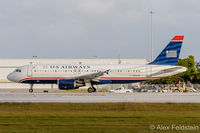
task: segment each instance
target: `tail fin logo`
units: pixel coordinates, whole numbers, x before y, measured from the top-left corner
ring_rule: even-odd
[[[169,58],[176,58],[177,56],[177,51],[166,51],[166,57]]]

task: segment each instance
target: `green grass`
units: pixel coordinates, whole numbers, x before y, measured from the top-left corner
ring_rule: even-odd
[[[200,132],[200,130],[183,131],[169,130],[165,131],[155,130],[150,130],[149,127],[151,125],[170,125],[174,124],[179,125],[196,125],[200,127],[200,104],[182,103],[116,103],[0,103],[0,133],[59,133],[61,132],[66,133],[81,132],[100,133],[108,133],[112,132],[117,133],[133,133],[137,132],[142,133],[165,132],[186,132],[184,133],[193,132]]]

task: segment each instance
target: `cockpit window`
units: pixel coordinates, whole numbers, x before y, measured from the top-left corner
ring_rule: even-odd
[[[15,72],[21,72],[21,69],[16,69]]]

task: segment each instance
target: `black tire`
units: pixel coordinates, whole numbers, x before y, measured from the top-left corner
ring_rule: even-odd
[[[33,91],[33,89],[29,89],[29,93],[32,93]]]
[[[45,90],[42,92],[47,93],[48,93],[48,90]]]
[[[93,87],[94,91],[92,92],[96,92],[96,88]]]
[[[90,87],[88,89],[89,94],[90,93],[94,92],[94,88]]]

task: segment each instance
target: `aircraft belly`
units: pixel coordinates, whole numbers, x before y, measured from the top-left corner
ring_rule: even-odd
[[[36,84],[57,84],[57,79],[47,79],[49,80],[45,79],[47,80],[43,79],[36,79],[38,80],[34,79],[30,79],[32,80],[25,80],[20,83]]]

